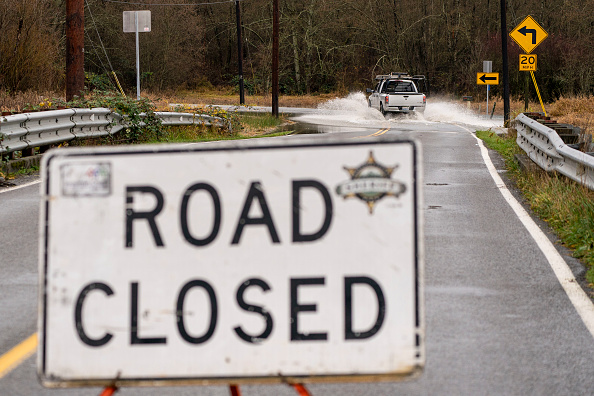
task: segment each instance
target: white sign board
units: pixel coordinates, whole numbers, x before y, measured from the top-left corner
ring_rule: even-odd
[[[483,73],[492,73],[492,61],[483,61]]]
[[[138,20],[138,32],[151,32],[151,11],[146,10],[144,11],[123,11],[123,33],[134,33],[137,31],[136,26],[136,17]]]
[[[424,365],[422,297],[422,258],[420,214],[420,150],[415,142],[386,138],[345,140],[320,137],[306,137],[188,145],[137,146],[54,150],[45,155],[43,169],[40,271],[42,275],[39,358],[39,375],[45,386],[119,385],[146,384],[280,382],[293,378],[300,381],[397,379],[419,373]]]

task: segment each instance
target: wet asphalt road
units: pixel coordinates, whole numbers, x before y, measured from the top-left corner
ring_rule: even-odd
[[[576,312],[539,248],[502,197],[486,168],[475,139],[467,129],[453,124],[396,119],[389,122],[378,120],[359,125],[342,126],[327,121],[326,132],[341,133],[346,138],[371,135],[385,129],[387,133],[417,138],[422,143],[424,172],[425,268],[426,368],[419,378],[400,383],[322,384],[307,385],[313,395],[587,395],[594,389],[594,339]],[[37,307],[37,263],[39,184],[0,194],[0,356],[36,331]],[[54,390],[41,388],[36,377],[35,356],[31,356],[0,380],[0,395],[99,395],[101,388]],[[230,395],[228,387],[124,388],[117,395]],[[242,395],[296,395],[295,390],[283,385],[241,386]],[[577,277],[584,275],[578,262],[566,258]],[[503,169],[500,160],[491,152],[496,167]]]

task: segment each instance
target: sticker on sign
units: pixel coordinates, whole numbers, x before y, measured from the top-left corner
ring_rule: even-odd
[[[40,336],[37,370],[45,386],[134,385],[159,385],[225,383],[396,380],[419,374],[424,364],[424,323],[422,306],[423,270],[420,149],[417,142],[392,138],[347,140],[330,137],[298,138],[189,145],[63,149],[47,152],[43,167],[41,245]]]

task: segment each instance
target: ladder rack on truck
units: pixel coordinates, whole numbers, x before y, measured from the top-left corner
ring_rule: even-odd
[[[403,72],[393,72],[386,75],[376,75],[375,80],[380,81],[388,79],[405,79],[412,80],[415,84],[419,92],[424,93],[429,97],[429,85],[427,80],[424,75],[411,75],[407,73]]]
[[[386,75],[377,75],[375,79],[377,82],[375,89],[368,89],[367,91],[370,95],[368,98],[368,106],[379,110],[382,114],[393,113],[424,112],[426,104],[426,97],[428,93],[428,85],[425,76],[421,75],[412,75],[402,72],[393,72]]]

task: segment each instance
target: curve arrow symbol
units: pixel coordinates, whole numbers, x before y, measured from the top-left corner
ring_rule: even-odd
[[[523,26],[522,28],[517,31],[526,37],[529,34],[533,35],[532,36],[532,44],[534,45],[536,44],[536,40],[537,32],[535,29],[528,29],[527,26]]]

